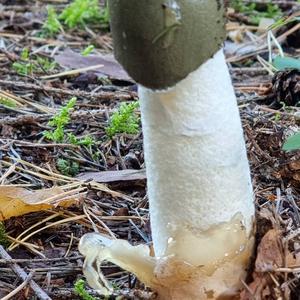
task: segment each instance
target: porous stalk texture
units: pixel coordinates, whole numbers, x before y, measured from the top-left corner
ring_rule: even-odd
[[[110,261],[133,273],[147,285],[157,292],[159,300],[196,300],[215,299],[219,300],[238,299],[241,280],[246,278],[246,270],[253,247],[252,223],[254,214],[250,176],[240,119],[230,78],[222,49],[216,55],[174,87],[164,91],[155,91],[139,86],[139,93],[141,104],[146,168],[147,172],[151,222],[155,253],[155,257],[150,256],[150,250],[144,245],[134,246],[123,240],[113,240],[96,233],[83,235],[79,245],[80,252],[85,256],[84,273],[90,285],[104,295],[110,294],[112,289],[101,272],[102,261]]]
[[[156,256],[165,256],[168,243],[176,242],[176,247],[170,247],[177,258],[196,265],[206,263],[209,255],[226,255],[226,247],[222,248],[223,243],[230,243],[226,236],[220,237],[216,243],[208,234],[218,224],[232,221],[235,216],[241,216],[241,226],[245,226],[247,235],[250,234],[254,209],[252,197],[252,189],[249,170],[240,118],[230,77],[222,49],[214,56],[183,80],[168,90],[155,91],[139,85],[139,95],[141,104],[145,157],[148,182],[148,190],[153,241]],[[204,254],[202,252],[203,247],[207,249]]]

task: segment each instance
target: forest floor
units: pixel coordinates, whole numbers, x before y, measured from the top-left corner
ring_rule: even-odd
[[[78,24],[72,18],[72,12],[64,19],[61,14],[70,2],[66,0],[38,1],[2,0],[0,6],[0,219],[0,285],[0,299],[9,294],[11,299],[93,299],[78,294],[82,272],[83,259],[78,250],[78,243],[82,234],[96,230],[111,236],[125,239],[133,244],[151,244],[142,137],[136,85],[112,58],[112,39],[109,31],[105,7],[95,23],[91,22],[93,18]],[[300,291],[300,160],[299,151],[284,152],[281,148],[288,137],[299,131],[300,70],[283,72],[278,76],[272,64],[281,51],[287,56],[300,57],[300,2],[284,0],[266,4],[262,1],[232,1],[227,10],[227,27],[228,37],[225,43],[225,50],[240,110],[251,168],[257,212],[257,249],[241,299],[299,299]],[[106,277],[114,286],[116,294],[111,299],[149,299],[155,295],[145,289],[134,276],[110,264],[105,264],[102,269]],[[275,44],[268,29],[273,21],[275,25],[272,30]],[[86,286],[86,290],[98,300],[96,293]],[[47,8],[48,3],[56,12]]]

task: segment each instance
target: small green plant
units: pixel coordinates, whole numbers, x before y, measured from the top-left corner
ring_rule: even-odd
[[[70,121],[70,110],[75,106],[76,102],[76,97],[72,97],[69,101],[47,124],[55,129],[52,131],[46,131],[44,132],[44,136],[48,139],[59,143],[63,142],[65,137],[65,127]]]
[[[21,53],[20,58],[23,60],[29,60],[29,57],[30,53],[28,48],[24,48]]]
[[[70,29],[74,28],[79,25],[84,26],[84,25],[97,22],[101,24],[105,24],[107,27],[109,22],[108,9],[107,7],[100,9],[99,2],[98,0],[75,0],[63,10],[59,17],[64,23]]]
[[[57,168],[60,172],[62,174],[66,176],[74,176],[78,174],[79,172],[79,165],[77,162],[60,158],[59,158],[56,163]]]
[[[62,26],[59,20],[56,12],[54,8],[54,7],[49,5],[48,7],[47,5],[47,19],[43,25],[42,28],[42,35],[45,37],[53,37],[62,30]]]
[[[244,0],[231,0],[230,2],[230,6],[236,11],[243,13],[247,13],[252,11],[255,10],[256,6],[256,4],[254,3],[245,4],[243,1]]]
[[[30,58],[30,53],[28,48],[24,48],[20,56],[20,60],[13,63],[13,68],[19,75],[26,76],[31,75],[35,72],[39,72],[41,69],[45,72],[48,72],[54,69],[56,65],[56,62],[52,61],[48,58],[46,58],[39,56],[35,56],[34,58]]]
[[[43,71],[47,72],[51,71],[56,67],[57,63],[48,58],[38,56],[36,60],[36,63],[40,66]]]
[[[13,100],[12,100],[8,98],[2,97],[0,95],[0,104],[4,106],[13,108],[17,107],[16,101],[15,103]]]
[[[91,146],[95,143],[94,139],[90,136],[86,136],[80,139],[75,136],[75,135],[71,133],[65,134],[65,127],[69,124],[71,120],[70,116],[70,112],[74,107],[77,101],[76,97],[72,97],[69,101],[48,123],[49,126],[53,127],[53,131],[44,131],[43,135],[48,139],[58,143],[67,142],[75,145],[84,146]]]
[[[278,5],[271,3],[267,3],[266,10],[264,11],[258,11],[257,8],[257,4],[255,3],[249,3],[245,4],[242,0],[232,0],[231,2],[231,6],[237,11],[244,14],[250,18],[251,23],[255,24],[259,24],[261,18],[270,18],[276,20],[280,19],[282,15],[282,12]]]
[[[278,5],[270,3],[268,3],[266,12],[260,12],[259,19],[262,17],[269,18],[276,20],[280,19],[282,15],[282,12]],[[259,20],[258,21],[257,23],[259,23]]]
[[[274,121],[277,122],[279,122],[281,119],[281,114],[279,113],[275,113],[274,117]]]
[[[4,224],[1,221],[0,223],[0,245],[4,246],[2,247],[7,247],[9,244],[9,242],[6,231]]]
[[[96,298],[92,296],[86,291],[85,286],[85,281],[82,279],[80,279],[75,282],[74,287],[75,293],[79,296],[84,300],[96,300]]]
[[[15,71],[20,75],[26,76],[31,75],[35,69],[35,68],[34,64],[30,61],[29,56],[29,50],[28,48],[24,48],[20,56],[20,60],[16,62],[14,62],[12,66]]]
[[[87,56],[96,48],[92,45],[90,45],[86,47],[81,53],[83,56]]]
[[[80,139],[75,136],[74,134],[70,133],[68,133],[67,137],[69,142],[74,145],[85,146],[89,147],[94,145],[95,144],[95,140],[90,136],[85,136],[85,137]]]
[[[24,76],[31,75],[33,72],[33,67],[32,63],[16,62],[14,62],[13,65],[13,69],[20,75]]]
[[[113,114],[110,119],[109,124],[109,125],[106,129],[106,131],[107,135],[111,138],[117,134],[118,133],[136,134],[139,130],[139,126],[140,118],[135,114],[135,110],[139,107],[139,103],[137,102],[133,102],[129,104],[123,103],[122,103],[118,111],[114,113]]]

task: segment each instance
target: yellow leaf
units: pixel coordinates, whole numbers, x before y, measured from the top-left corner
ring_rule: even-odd
[[[51,209],[57,207],[57,206],[68,207],[75,203],[79,201],[79,194],[69,196],[69,193],[66,193],[62,188],[56,187],[51,188],[32,191],[23,188],[17,187],[6,187],[0,186],[0,221],[8,219],[12,217],[20,216],[28,213],[33,212]]]

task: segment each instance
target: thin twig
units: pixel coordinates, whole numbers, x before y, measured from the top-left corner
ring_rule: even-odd
[[[6,300],[10,299],[21,291],[28,283],[32,278],[33,274],[33,272],[31,272],[27,277],[25,281],[23,281],[23,283],[18,286],[18,287],[8,294],[0,299],[1,300]]]
[[[7,125],[22,125],[35,124],[35,125],[41,122],[45,122],[49,120],[49,119],[53,117],[53,114],[26,114],[28,115],[23,115],[15,117],[6,117],[1,119],[0,122],[0,126]],[[89,119],[93,117],[105,115],[105,110],[103,109],[98,109],[100,110],[96,110],[84,111],[74,112],[70,114],[70,118],[73,120],[80,119],[81,124],[82,123],[84,119]]]
[[[35,293],[35,296],[42,300],[51,300],[51,299],[33,279],[30,279],[29,284],[31,288]],[[24,281],[26,281],[29,275],[18,265],[16,264],[12,264],[10,267],[18,276],[20,278]],[[13,258],[7,253],[3,247],[3,246],[0,245],[0,256],[3,258],[9,260]]]
[[[37,259],[0,259],[0,264],[9,264],[22,263],[26,263],[28,264],[45,262],[46,263],[56,262],[69,261],[74,260],[83,259],[83,256],[79,255],[78,256],[66,257],[51,258]]]
[[[17,88],[15,87],[26,89],[31,89],[39,91],[51,92],[56,94],[87,98],[89,99],[112,100],[131,100],[137,96],[135,92],[103,92],[105,91],[94,93],[78,90],[63,89],[51,87],[50,86],[27,83],[15,81],[4,80],[0,79],[0,86],[7,86]]]

